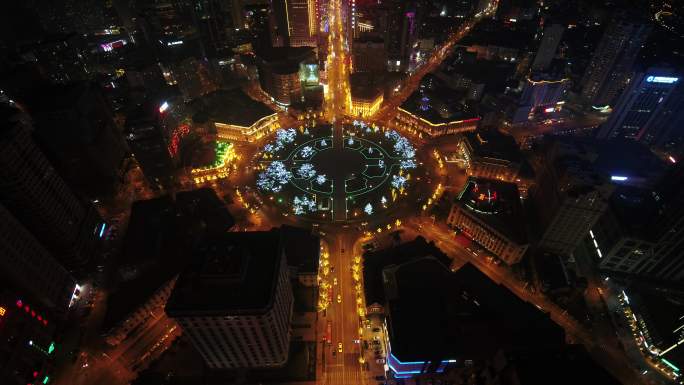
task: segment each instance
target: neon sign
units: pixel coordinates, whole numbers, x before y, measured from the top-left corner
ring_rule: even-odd
[[[624,181],[628,180],[628,177],[624,176],[613,175],[612,177],[611,175],[611,180],[614,181]]]
[[[672,84],[678,81],[680,79],[677,77],[655,76],[651,75],[646,78],[646,81],[650,83],[655,83]]]
[[[159,108],[159,112],[162,113],[166,111],[169,107],[169,106],[168,102],[165,101]]]

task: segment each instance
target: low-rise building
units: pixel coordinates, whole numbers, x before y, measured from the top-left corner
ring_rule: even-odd
[[[519,191],[515,184],[489,179],[471,177],[452,206],[451,210],[447,219],[447,224],[462,231],[467,237],[475,241],[510,265],[519,262],[529,247],[525,228]]]
[[[428,92],[418,91],[413,93],[406,102],[399,107],[393,123],[399,129],[413,133],[433,137],[450,134],[472,131],[476,129],[481,118],[473,113],[462,109],[455,101],[446,100],[439,95]]]
[[[220,90],[194,100],[191,107],[196,111],[193,119],[198,122],[203,123],[207,121],[213,122],[219,139],[226,141],[252,142],[270,133],[279,127],[277,114],[264,104],[252,99],[240,90]]]
[[[298,102],[302,97],[302,82],[300,78],[300,65],[304,63],[315,63],[316,61],[314,50],[308,47],[274,47],[269,49],[261,51],[257,53],[257,61],[259,72],[259,79],[262,90],[272,98],[274,102],[282,106],[286,107]]]
[[[492,129],[490,130],[479,130],[476,132],[467,132],[460,136],[458,145],[461,158],[463,161],[466,169],[469,174],[476,177],[501,180],[509,182],[515,182],[518,177],[518,173],[521,167],[522,157],[518,146],[512,136],[501,133],[497,130]]]
[[[366,118],[374,115],[378,111],[382,104],[384,99],[382,90],[378,88],[362,85],[356,85],[352,83],[351,91],[352,113],[354,116]]]

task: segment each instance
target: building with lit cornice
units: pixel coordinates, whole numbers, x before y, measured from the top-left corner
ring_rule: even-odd
[[[372,117],[379,109],[383,102],[383,91],[375,87],[359,86],[352,84],[351,90],[352,110],[352,115],[359,117]]]
[[[196,112],[193,118],[197,123],[211,122],[215,126],[218,138],[225,141],[252,142],[270,133],[279,127],[277,114],[264,104],[254,100],[240,90],[218,90],[195,100],[190,104]],[[225,108],[229,105],[233,108]]]
[[[280,231],[250,232],[225,233],[204,242],[191,267],[181,274],[165,308],[167,315],[178,322],[210,369],[271,368],[283,366],[288,360],[290,337],[290,326],[293,308],[293,294]]]

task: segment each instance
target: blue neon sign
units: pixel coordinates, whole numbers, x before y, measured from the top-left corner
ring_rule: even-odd
[[[647,82],[651,83],[655,83],[672,84],[678,81],[679,79],[678,77],[674,77],[658,76],[651,75],[646,78]]]

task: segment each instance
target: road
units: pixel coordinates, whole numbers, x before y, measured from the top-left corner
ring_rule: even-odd
[[[329,282],[337,281],[337,285],[333,285],[333,298],[325,317],[321,317],[320,322],[332,321],[332,345],[324,347],[324,352],[326,365],[319,383],[334,385],[363,384],[367,383],[359,358],[361,352],[359,344],[354,341],[359,339],[360,318],[357,312],[356,291],[351,269],[354,256],[360,255],[357,243],[360,234],[356,231],[338,226],[330,225],[323,240],[327,243],[330,254],[330,260],[334,270],[330,273]],[[341,342],[343,351],[338,353],[338,346]],[[338,303],[338,296],[342,301]]]
[[[390,98],[385,100],[381,108],[371,119],[376,122],[387,126],[396,114],[396,109],[403,104],[410,95],[418,88],[423,77],[437,69],[444,59],[450,55],[456,43],[460,40],[482,19],[490,16],[494,14],[498,5],[498,1],[493,1],[488,8],[481,13],[476,15],[472,18],[467,20],[453,33],[449,37],[439,48],[435,50],[428,61],[419,67],[404,80],[399,91]]]

